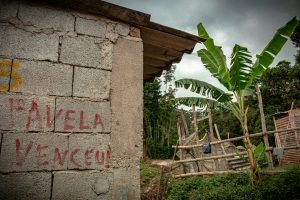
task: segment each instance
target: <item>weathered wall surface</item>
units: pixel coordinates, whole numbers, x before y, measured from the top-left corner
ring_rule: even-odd
[[[138,199],[140,186],[139,169],[140,159],[142,155],[142,128],[143,52],[141,38],[130,37],[130,26],[98,16],[94,16],[73,11],[50,7],[45,5],[35,5],[21,1],[6,1],[0,0],[0,7],[0,173],[0,199]]]

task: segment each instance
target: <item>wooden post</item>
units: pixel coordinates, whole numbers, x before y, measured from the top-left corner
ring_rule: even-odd
[[[216,133],[217,135],[218,140],[221,141],[221,138],[216,124],[214,124]],[[221,143],[221,146],[223,154],[226,155],[226,153],[223,143]]]
[[[258,83],[256,86],[257,94],[259,105],[259,107],[261,119],[262,130],[264,134],[263,138],[265,146],[265,148],[269,148],[269,143],[268,138],[266,125],[264,112],[263,109],[263,104],[262,99],[261,92],[259,88],[259,87]],[[266,156],[269,164],[269,166],[272,170],[274,167],[273,163],[272,156],[271,152],[266,152]]]
[[[178,135],[178,143],[179,145],[183,145],[183,141],[181,128],[180,121],[181,121],[179,116],[177,123]],[[181,160],[185,159],[183,156],[183,151],[184,151],[183,149],[179,149],[179,159]],[[183,163],[182,162],[181,167],[183,173],[186,173],[185,168]],[[178,145],[177,146],[178,148]]]
[[[221,140],[221,138],[216,124],[214,124],[217,137],[220,142]],[[221,148],[224,155],[226,155],[227,154],[225,148],[224,147],[224,143],[219,144],[221,145]],[[229,167],[228,168],[228,163],[226,159],[225,158],[223,164],[225,161],[225,166],[224,167],[228,169]],[[221,162],[222,164],[222,159]]]
[[[213,128],[212,115],[210,107],[207,108],[207,109],[209,120],[209,124],[210,134],[210,138],[213,138]]]
[[[209,139],[210,141],[208,142],[211,142],[214,137],[213,129],[212,114],[211,109],[209,106],[207,109],[209,120],[209,130],[210,128],[209,135]],[[218,159],[214,159],[214,162],[216,170],[219,170],[219,164]],[[217,153],[215,146],[212,145],[212,154],[214,157]]]
[[[281,141],[279,135],[279,133],[277,132],[274,133],[275,137],[276,147],[282,147]],[[276,132],[278,129],[276,124],[276,120],[274,116],[273,115],[273,120],[275,127]]]
[[[197,117],[195,107],[195,106],[194,104],[192,108],[193,110],[193,120],[194,130],[196,142],[196,144],[199,144],[198,128]],[[200,152],[197,151],[200,151],[200,148],[196,148],[195,150],[194,148],[194,152],[197,157],[200,157],[201,156]],[[198,161],[197,163],[199,172],[202,171],[202,165],[201,161]]]
[[[189,136],[188,126],[187,125],[183,111],[182,109],[181,111],[181,121],[182,121],[185,134],[185,136],[184,134],[185,138]]]

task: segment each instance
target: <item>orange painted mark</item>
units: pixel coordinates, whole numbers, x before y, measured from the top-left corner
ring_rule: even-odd
[[[17,89],[21,84],[22,83],[22,79],[20,75],[18,73],[12,72],[9,70],[7,70],[1,69],[1,67],[11,67],[15,69],[17,69],[19,68],[19,64],[15,62],[9,61],[0,61],[0,71],[0,77],[3,76],[10,78],[11,76],[11,84],[10,88],[9,85],[5,86],[1,86],[0,84],[0,91],[4,91],[13,90]]]

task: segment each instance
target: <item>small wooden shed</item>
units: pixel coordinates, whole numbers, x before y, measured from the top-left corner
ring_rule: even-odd
[[[300,143],[300,130],[286,130],[288,131],[280,132],[276,133],[275,136],[276,147],[280,147],[278,148],[284,147],[284,152],[281,161],[282,164],[286,164],[299,163],[300,161],[300,149],[298,148]],[[287,129],[300,128],[300,108],[297,108],[292,110],[284,112],[280,112],[273,115],[273,118],[276,130],[283,130]]]

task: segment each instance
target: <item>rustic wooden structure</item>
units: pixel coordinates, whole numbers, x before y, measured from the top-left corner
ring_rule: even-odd
[[[174,175],[175,178],[181,178],[191,176],[197,176],[219,174],[228,172],[243,171],[250,167],[245,149],[241,151],[230,142],[235,141],[242,140],[246,137],[243,136],[221,140],[216,123],[214,126],[217,137],[214,137],[211,112],[208,109],[208,116],[204,117],[200,119],[196,119],[195,109],[193,106],[193,119],[192,123],[195,131],[190,135],[182,112],[178,122],[178,131],[179,141],[177,145],[173,147],[179,158],[174,164],[179,164],[183,166],[183,173],[181,174]],[[300,161],[300,109],[296,109],[285,112],[278,113],[274,115],[274,122],[276,126],[276,130],[272,131],[267,131],[262,106],[262,99],[259,99],[259,104],[262,124],[262,132],[248,135],[250,138],[257,137],[263,137],[266,149],[266,154],[270,169],[273,169],[273,162],[272,157],[273,147],[269,146],[268,134],[274,134],[276,142],[276,147],[282,148],[284,152],[283,157],[280,161],[282,163],[296,163]],[[199,140],[197,122],[209,119],[210,132],[205,134],[203,138]],[[210,143],[212,147],[212,152],[209,154],[204,154],[202,148],[206,143]],[[261,98],[259,88],[257,90],[259,98]]]
[[[241,170],[247,168],[249,165],[247,159],[242,159],[241,156],[242,155],[246,157],[246,152],[238,150],[231,142],[220,142],[221,140],[216,123],[214,126],[217,137],[214,136],[212,121],[212,117],[210,109],[208,109],[208,116],[198,119],[196,117],[195,107],[193,107],[193,120],[192,122],[194,130],[193,134],[189,134],[189,132],[183,112],[182,111],[177,124],[178,132],[178,145],[174,146],[175,150],[175,154],[180,160],[173,162],[182,166],[182,172],[185,174],[206,174],[204,173],[210,174],[215,172],[217,173],[225,171],[230,169],[237,170]],[[205,134],[202,139],[198,139],[198,127],[197,122],[198,122],[208,119],[210,126],[210,131]],[[211,153],[204,153],[203,146],[209,143],[211,144]],[[182,177],[187,175],[183,175]]]
[[[288,149],[284,150],[283,156],[280,163],[284,164],[299,163],[300,161],[300,148],[299,150],[300,142],[300,130],[295,130],[293,131],[282,131],[275,134],[275,137],[276,147],[281,148],[298,147],[294,149]],[[292,109],[288,111],[284,112],[280,112],[273,115],[273,118],[276,130],[282,130],[294,128],[300,128],[300,108],[296,108],[298,109]]]

